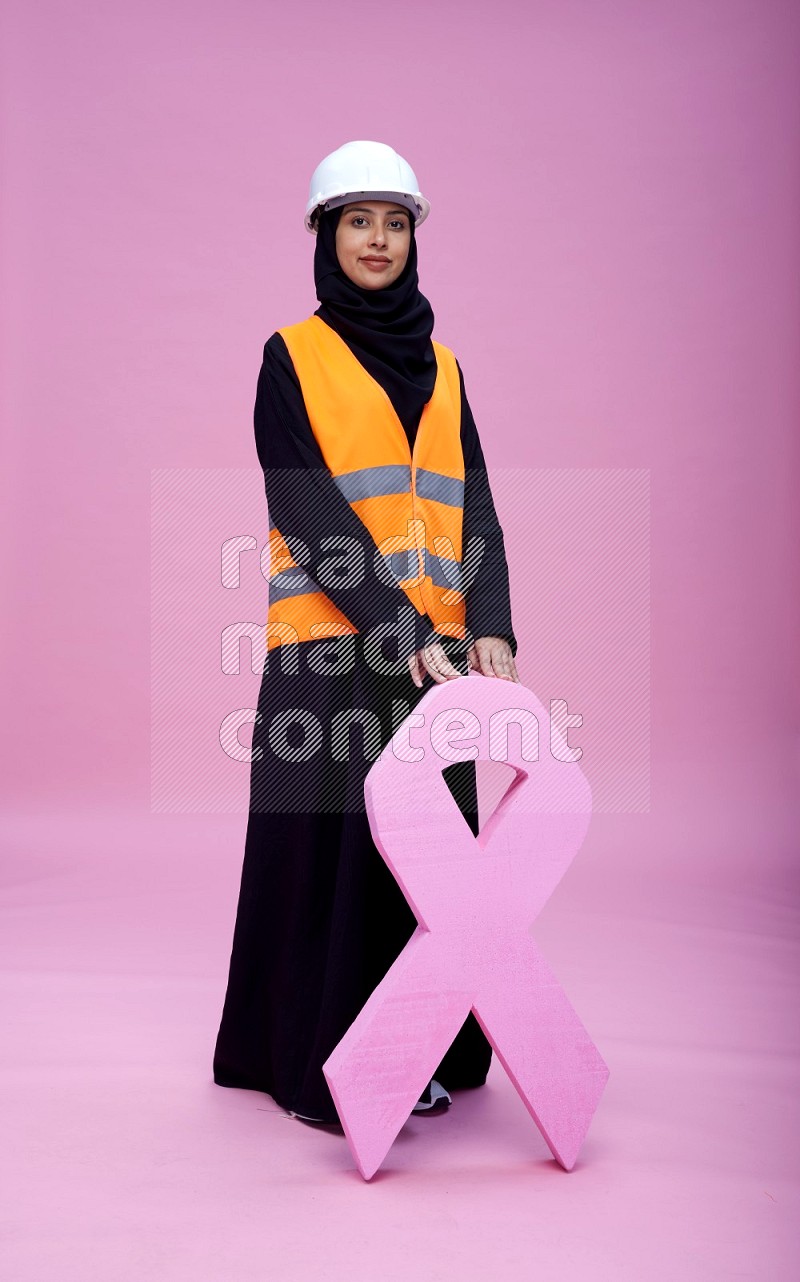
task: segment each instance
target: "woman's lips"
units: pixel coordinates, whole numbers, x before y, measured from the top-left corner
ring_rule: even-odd
[[[379,270],[388,267],[390,264],[389,260],[385,259],[378,259],[365,257],[360,260],[369,268],[373,270]]]

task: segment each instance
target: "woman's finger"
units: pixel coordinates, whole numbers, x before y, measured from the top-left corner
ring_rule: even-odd
[[[414,653],[408,657],[408,663],[410,672],[415,685],[421,687],[423,683],[418,654]]]
[[[444,675],[440,673],[433,659],[425,649],[419,651],[419,656],[425,669],[437,683],[442,683],[447,679]]]
[[[461,677],[463,674],[455,665],[446,653],[442,646],[440,647],[441,653],[441,661],[439,664],[439,670],[443,672],[448,680]]]
[[[493,647],[493,661],[496,674],[502,679],[509,680],[513,680],[510,668],[510,647],[505,643]]]
[[[483,675],[490,677],[495,675],[492,663],[490,647],[484,643],[476,646],[477,654],[481,671]]]
[[[521,680],[518,674],[513,653],[509,644],[505,644],[502,653],[500,661],[501,667],[501,673],[504,678],[521,684]]]
[[[423,663],[435,680],[440,683],[461,675],[447,657],[443,648],[439,643],[435,644],[420,651]]]

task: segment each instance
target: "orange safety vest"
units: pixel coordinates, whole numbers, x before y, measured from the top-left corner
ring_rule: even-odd
[[[437,371],[432,397],[423,409],[412,454],[405,431],[385,390],[364,368],[341,337],[319,317],[313,315],[305,321],[280,329],[298,377],[311,426],[334,482],[368,530],[394,578],[421,615],[427,612],[437,632],[457,637],[465,636],[465,598],[458,586],[461,580],[464,465],[460,438],[461,416],[460,379],[453,351],[433,340]],[[359,631],[293,558],[279,530],[270,527],[270,572],[267,647]],[[370,564],[365,573],[377,572]]]

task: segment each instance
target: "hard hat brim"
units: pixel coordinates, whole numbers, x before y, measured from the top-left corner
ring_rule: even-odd
[[[370,198],[376,200],[394,201],[405,206],[414,217],[416,228],[426,219],[430,211],[430,204],[420,192],[412,193],[393,191],[359,190],[324,196],[320,192],[308,203],[305,215],[305,228],[312,234],[317,235],[316,222],[322,210],[332,209],[352,202],[360,197]]]

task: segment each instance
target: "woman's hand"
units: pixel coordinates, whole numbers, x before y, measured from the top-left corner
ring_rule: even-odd
[[[514,681],[521,684],[510,645],[504,638],[489,636],[476,639],[475,643],[468,652],[468,666],[484,675]]]
[[[434,643],[417,651],[407,659],[414,684],[422,688],[424,674],[426,670],[438,684],[456,677],[463,676],[448,658],[443,647],[440,643]]]

